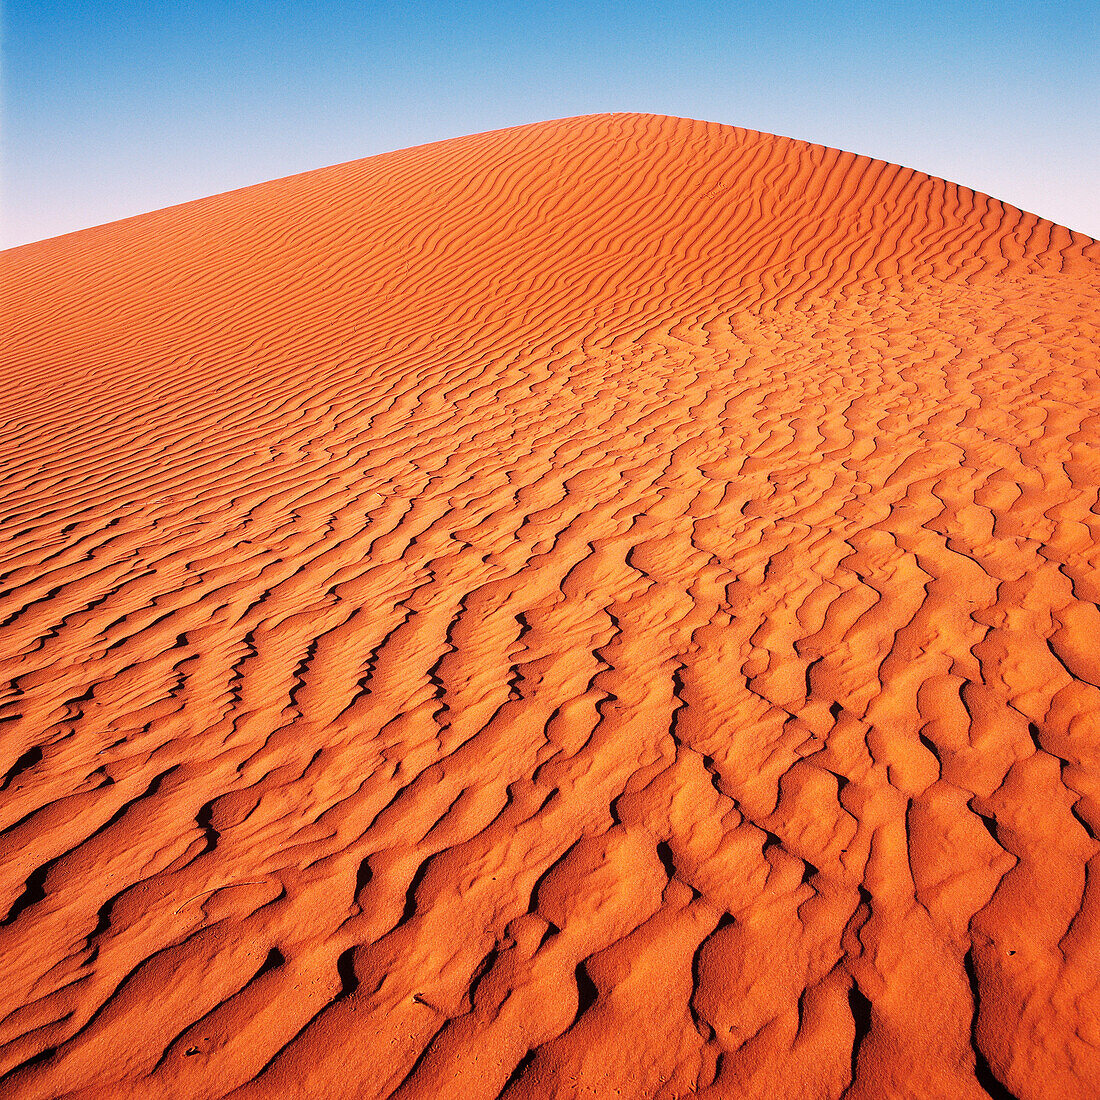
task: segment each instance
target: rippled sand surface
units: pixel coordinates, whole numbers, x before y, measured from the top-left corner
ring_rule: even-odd
[[[0,1092],[18,1098],[681,1098],[1093,1098],[1100,1075],[1100,249],[1094,241],[956,185],[863,157],[732,127],[646,115],[597,115],[460,138],[296,176],[5,252],[0,650]]]

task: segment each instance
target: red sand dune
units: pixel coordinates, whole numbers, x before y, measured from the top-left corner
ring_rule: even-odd
[[[644,115],[603,115],[482,134],[307,173],[6,252],[2,632],[0,1063],[3,1096],[197,1098],[892,1097],[1092,1098],[1100,1078],[1100,525],[1099,247],[1090,239],[943,180],[846,153],[726,126]]]

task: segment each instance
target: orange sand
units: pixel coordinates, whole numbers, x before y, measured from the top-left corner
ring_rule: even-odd
[[[652,116],[601,115],[460,138],[269,183],[5,252],[2,597],[2,837],[0,1091],[15,1098],[673,1098],[1092,1097],[1100,1076],[1100,452],[1096,242],[954,184],[858,156],[731,127]]]

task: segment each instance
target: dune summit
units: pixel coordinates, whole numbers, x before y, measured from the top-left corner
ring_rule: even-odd
[[[1097,242],[969,190],[879,161],[732,127],[646,115],[599,115],[476,135],[312,172],[7,251],[2,591],[0,1055],[6,1097],[332,1098],[1087,1098],[1100,1078],[1100,509]]]

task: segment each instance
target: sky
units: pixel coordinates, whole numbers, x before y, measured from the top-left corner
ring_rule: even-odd
[[[412,145],[508,126],[604,111],[639,111],[704,119],[799,138],[893,161],[960,183],[1100,238],[1100,5],[1094,0],[924,0],[920,2],[644,2],[637,0],[357,3],[346,0],[5,0],[1,13],[3,248],[262,181]]]

